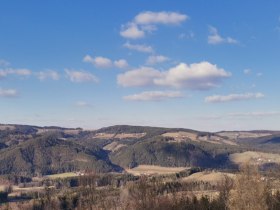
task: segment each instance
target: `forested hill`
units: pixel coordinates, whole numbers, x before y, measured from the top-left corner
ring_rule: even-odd
[[[110,172],[120,172],[124,169],[133,167],[143,164],[165,166],[173,167],[174,166],[186,167],[191,166],[207,168],[230,168],[235,167],[234,163],[229,159],[230,154],[252,150],[268,151],[269,150],[279,151],[280,145],[280,133],[268,131],[225,131],[217,133],[203,132],[188,129],[176,128],[165,128],[121,125],[113,126],[91,131],[78,128],[44,127],[21,125],[6,125],[0,124],[0,174],[16,174],[32,176],[84,170],[90,170],[103,173]]]

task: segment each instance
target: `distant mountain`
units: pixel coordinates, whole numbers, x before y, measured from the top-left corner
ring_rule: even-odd
[[[165,166],[195,166],[207,168],[231,168],[235,166],[229,159],[230,154],[240,152],[251,150],[280,152],[280,132],[274,131],[224,131],[215,133],[198,131],[180,128],[166,128],[139,126],[120,125],[107,127],[92,131],[83,130],[79,128],[43,127],[23,125],[8,125],[0,124],[0,174],[13,174],[33,176],[83,170],[91,170],[104,173],[109,172],[121,172],[123,168],[134,167],[141,164],[147,164]]]

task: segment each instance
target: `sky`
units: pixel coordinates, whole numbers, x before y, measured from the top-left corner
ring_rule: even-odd
[[[266,129],[271,130],[280,130],[280,99],[279,95],[280,85],[279,81],[280,75],[280,2],[276,0],[267,1],[261,0],[218,0],[212,1],[196,0],[59,0],[37,1],[33,0],[0,0],[0,123],[37,125],[42,126],[53,125],[67,127],[81,127],[87,129],[92,129],[119,124],[188,128],[205,131]]]

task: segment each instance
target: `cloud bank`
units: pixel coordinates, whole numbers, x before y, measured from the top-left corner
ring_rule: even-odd
[[[143,67],[129,71],[118,75],[117,80],[118,84],[124,87],[129,87],[136,86],[140,87],[147,86],[163,86],[177,88],[182,88],[196,90],[206,90],[217,87],[221,84],[224,79],[230,77],[231,73],[224,70],[208,62],[201,62],[199,63],[194,63],[189,65],[185,63],[182,63],[166,71],[160,71],[154,68],[148,67]]]
[[[210,103],[222,103],[226,102],[239,101],[255,99],[259,99],[264,97],[264,94],[260,93],[245,93],[241,94],[237,94],[221,95],[217,95],[209,96],[205,98],[205,102]]]

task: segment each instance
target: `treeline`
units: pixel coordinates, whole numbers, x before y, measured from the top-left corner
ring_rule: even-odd
[[[280,192],[273,188],[270,179],[262,176],[255,167],[245,166],[234,180],[226,175],[219,183],[215,185],[204,182],[192,182],[168,181],[164,178],[142,176],[137,178],[130,175],[124,175],[120,176],[108,175],[102,176],[95,174],[89,174],[75,178],[63,179],[55,181],[51,181],[45,188],[44,192],[31,195],[28,196],[34,198],[27,202],[17,203],[17,207],[23,210],[83,210],[102,209],[107,210],[111,209],[120,210],[181,210],[185,209],[190,210],[280,210]],[[1,206],[3,210],[13,209],[15,204],[7,203]]]

